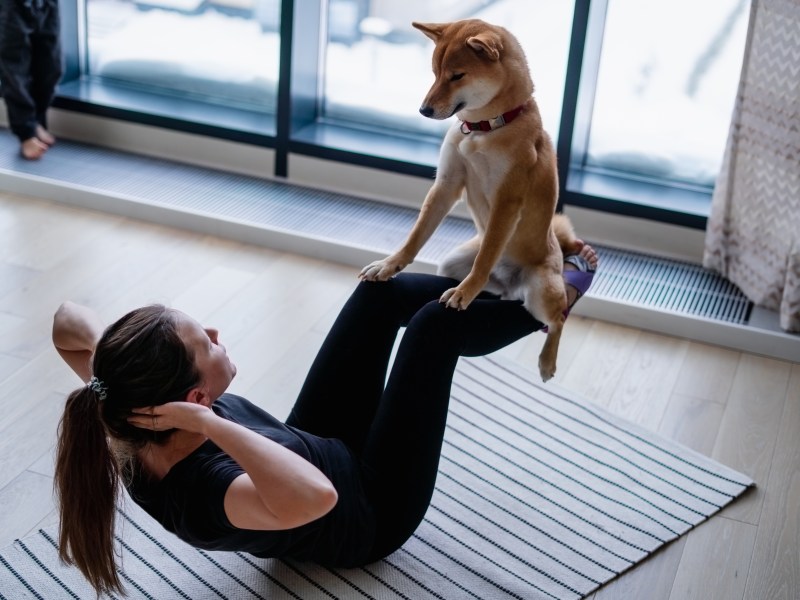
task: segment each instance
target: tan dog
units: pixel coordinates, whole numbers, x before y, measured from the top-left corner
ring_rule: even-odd
[[[393,255],[364,267],[359,276],[365,280],[386,280],[408,266],[463,193],[476,226],[477,236],[454,250],[439,267],[439,274],[461,280],[460,285],[445,292],[440,301],[455,309],[465,309],[484,288],[505,298],[523,300],[526,308],[549,329],[539,360],[540,375],[545,382],[553,376],[568,301],[562,275],[563,251],[578,251],[572,227],[565,216],[554,216],[559,190],[555,151],[549,135],[544,131],[538,107],[532,95],[533,85],[524,53],[515,37],[503,28],[475,19],[442,24],[412,23],[435,43],[432,63],[435,81],[419,109],[424,116],[441,120],[456,114],[459,120],[444,136],[435,182],[426,197],[417,221],[403,246]]]

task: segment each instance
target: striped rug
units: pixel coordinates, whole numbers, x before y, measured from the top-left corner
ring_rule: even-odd
[[[423,524],[403,548],[381,562],[352,570],[332,570],[296,562],[258,559],[245,554],[204,552],[192,549],[165,532],[130,501],[119,509],[119,538],[122,572],[129,598],[322,599],[540,599],[575,599],[585,596],[718,511],[754,483],[750,479],[707,458],[620,419],[551,383],[541,385],[534,373],[497,357],[461,360],[453,386],[451,410],[435,495]],[[94,598],[94,594],[75,570],[58,563],[55,530],[43,529],[0,552],[0,598],[23,599]]]

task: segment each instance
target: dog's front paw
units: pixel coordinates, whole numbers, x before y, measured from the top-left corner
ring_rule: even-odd
[[[366,281],[386,281],[404,269],[407,264],[393,256],[384,259],[373,262],[363,268],[359,274],[360,279]]]
[[[475,294],[470,294],[464,291],[460,285],[458,287],[449,289],[444,292],[440,298],[440,303],[446,304],[447,307],[459,310],[465,310],[475,297]]]

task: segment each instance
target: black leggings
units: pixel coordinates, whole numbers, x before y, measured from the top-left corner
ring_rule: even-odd
[[[430,275],[403,273],[386,282],[361,282],[340,313],[316,357],[287,423],[316,435],[342,439],[360,459],[365,488],[377,519],[376,542],[370,559],[376,560],[396,550],[412,535],[424,517],[433,494],[448,411],[451,383],[459,356],[477,356],[491,353],[542,327],[518,301],[504,301],[483,293],[464,312],[449,308],[437,301],[445,290],[458,284],[456,280]],[[406,327],[387,381],[386,375],[394,343],[401,327]]]

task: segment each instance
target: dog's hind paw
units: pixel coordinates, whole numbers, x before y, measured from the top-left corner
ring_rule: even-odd
[[[543,382],[546,382],[553,378],[556,372],[556,366],[553,362],[553,364],[546,363],[540,359],[539,364],[539,369],[541,378]]]

